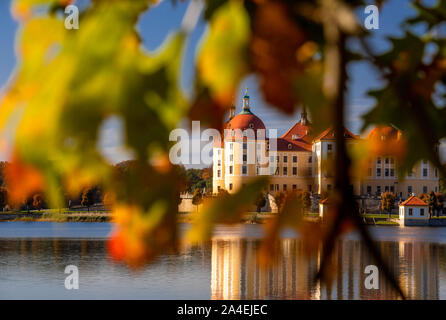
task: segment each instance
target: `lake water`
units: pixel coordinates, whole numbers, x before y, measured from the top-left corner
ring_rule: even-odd
[[[350,234],[337,242],[334,262],[337,266],[331,287],[322,286],[312,281],[319,264],[319,257],[308,259],[304,254],[301,240],[293,232],[285,232],[281,241],[281,253],[272,269],[265,270],[259,267],[255,255],[262,232],[261,225],[240,225],[231,227],[219,226],[212,241],[201,246],[185,249],[178,255],[164,255],[156,262],[137,272],[108,260],[105,242],[112,228],[109,223],[3,222],[0,225],[0,299],[394,299],[398,297],[380,273],[379,290],[369,290],[364,288],[365,266],[374,264],[366,248],[355,234]],[[446,228],[410,227],[369,227],[378,244],[408,297],[418,299],[446,299]],[[79,269],[79,290],[66,290],[64,284],[66,275],[64,271],[67,265],[76,265]]]

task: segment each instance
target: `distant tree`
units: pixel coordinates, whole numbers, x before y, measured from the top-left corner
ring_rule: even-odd
[[[39,193],[35,194],[34,193],[33,200],[33,207],[39,211],[42,209],[43,205],[43,198],[41,194]]]
[[[425,202],[428,203],[429,199],[429,194],[425,193],[420,193],[416,196]]]
[[[3,208],[7,205],[8,201],[8,193],[6,188],[2,187],[0,187],[0,210],[3,211]]]
[[[207,192],[210,192],[212,188],[212,167],[208,168],[206,168],[202,169],[201,176],[201,177],[204,182],[205,187]]]
[[[33,199],[34,201],[33,197],[30,197],[26,199],[23,202],[22,207],[24,207],[28,214],[29,212],[30,214],[30,208],[33,207]]]
[[[87,208],[88,213],[89,211],[90,206],[94,204],[94,189],[92,188],[85,188],[82,193],[81,200],[81,205]]]
[[[112,193],[110,192],[106,192],[103,197],[102,202],[104,206],[110,208],[112,205],[114,201],[114,197]]]
[[[198,208],[199,204],[201,204],[203,200],[203,195],[201,190],[199,189],[195,189],[194,192],[192,200],[192,204],[196,206],[197,211],[198,213]]]
[[[436,194],[432,191],[429,194],[428,201],[427,201],[429,208],[429,217],[433,217],[435,214],[437,210],[438,205],[437,202],[438,201],[437,198]]]
[[[255,203],[256,208],[258,213],[262,212],[261,211],[261,208],[265,206],[266,204],[266,197],[264,193],[261,193],[256,200]]]
[[[5,179],[4,170],[8,164],[8,162],[0,161],[0,186],[4,186],[5,184]]]
[[[382,210],[389,213],[389,219],[391,216],[391,212],[394,207],[395,201],[395,196],[393,193],[389,192],[386,192],[382,194],[381,205]]]
[[[285,203],[286,197],[286,193],[278,191],[274,193],[273,197],[279,213],[281,212]]]
[[[443,193],[437,193],[437,206],[438,204],[437,211],[437,216],[438,218],[439,214],[443,212],[443,211],[445,196]]]
[[[311,195],[309,191],[303,190],[298,190],[297,192],[297,196],[299,200],[301,200],[303,208],[306,210],[308,210],[311,206]]]

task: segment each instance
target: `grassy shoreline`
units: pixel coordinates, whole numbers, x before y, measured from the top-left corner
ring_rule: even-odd
[[[39,211],[35,210],[31,211],[9,212],[0,212],[0,221],[19,221],[32,222],[37,221],[60,222],[112,222],[112,216],[111,212],[105,211],[74,211],[66,209],[50,209]],[[255,212],[247,212],[240,220],[241,223],[263,223],[267,220],[275,217],[278,213],[264,212],[259,213]],[[396,226],[399,224],[394,221],[389,220],[389,214],[370,213],[362,214],[361,217],[369,221],[374,219],[374,223],[367,223],[370,224],[392,226]],[[183,223],[188,223],[193,221],[196,212],[181,212],[177,214],[178,222]],[[307,213],[306,219],[315,221],[319,220],[318,213]],[[390,218],[393,220],[398,219],[398,215],[392,214]],[[446,215],[439,217],[432,217],[432,219],[446,219]]]

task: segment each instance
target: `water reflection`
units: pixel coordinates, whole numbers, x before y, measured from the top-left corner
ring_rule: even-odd
[[[260,244],[259,240],[242,238],[218,239],[198,247],[186,248],[180,255],[164,255],[154,264],[136,273],[108,260],[104,240],[82,239],[0,239],[0,298],[76,298],[88,299],[92,298],[175,299],[397,299],[397,295],[380,273],[379,290],[367,290],[364,286],[365,277],[364,270],[366,266],[375,263],[361,241],[348,239],[338,241],[335,247],[334,263],[336,267],[331,287],[312,282],[319,265],[320,254],[310,259],[305,256],[302,240],[296,239],[283,239],[280,244],[281,251],[271,269],[262,269],[257,261],[256,252]],[[381,241],[377,244],[398,278],[403,289],[411,299],[437,299],[446,297],[446,245],[426,242],[394,241]],[[64,269],[67,264],[74,264],[79,267],[81,279],[79,292],[65,290],[63,286]]]
[[[308,258],[304,253],[302,241],[294,239],[283,239],[280,244],[281,252],[271,269],[264,269],[259,266],[255,253],[260,242],[254,240],[238,239],[225,240],[216,238],[212,243],[212,272],[211,289],[212,299],[397,299],[398,295],[385,280],[381,272],[378,290],[366,289],[364,283],[366,276],[364,272],[366,265],[375,264],[362,242],[353,240],[343,240],[336,243],[334,258],[335,272],[331,286],[323,285],[312,280],[319,266],[320,254],[312,258]],[[414,242],[379,242],[379,247],[396,275],[403,289],[410,299],[440,299],[439,288],[440,284],[439,273],[440,266],[444,268],[446,260],[444,246],[432,243]]]

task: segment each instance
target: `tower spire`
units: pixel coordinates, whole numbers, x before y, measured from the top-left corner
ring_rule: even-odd
[[[307,125],[308,121],[307,116],[306,107],[304,104],[302,107],[301,120],[301,124],[303,125]]]
[[[245,93],[245,94],[243,98],[243,104],[242,111],[250,112],[250,107],[249,102],[250,98],[248,94],[248,89],[246,86]]]
[[[231,119],[235,117],[236,108],[234,102],[234,96],[232,99],[231,105],[229,111],[229,120],[233,120]]]

